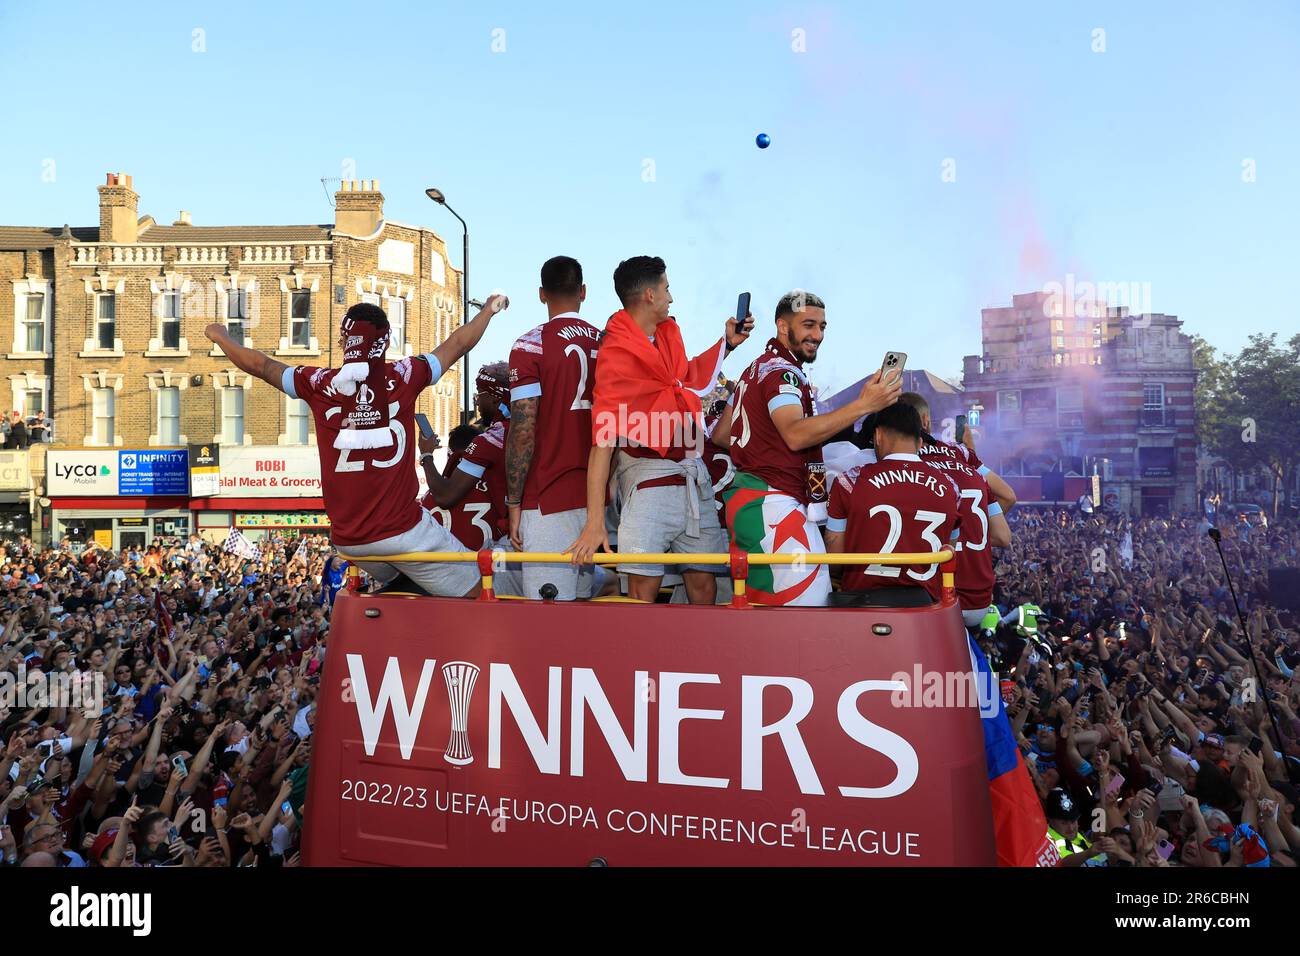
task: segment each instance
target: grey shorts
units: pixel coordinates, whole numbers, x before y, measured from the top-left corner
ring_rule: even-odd
[[[495,594],[505,596],[522,596],[522,563],[510,563],[508,559],[494,562],[493,579],[493,589]],[[492,543],[492,550],[497,551],[511,552],[514,550],[508,536],[504,536]]]
[[[575,509],[543,515],[539,509],[522,511],[520,518],[520,536],[526,552],[564,553],[579,538],[586,524],[586,509]],[[531,599],[540,599],[540,588],[549,582],[557,588],[557,600],[568,601],[591,598],[593,592],[594,578],[591,565],[576,567],[570,564],[553,564],[525,563],[522,567],[522,596]]]
[[[622,506],[618,537],[620,554],[633,555],[640,553],[726,553],[729,549],[728,539],[719,522],[712,498],[700,502],[700,533],[698,537],[687,536],[686,489],[680,486],[635,489]],[[619,563],[619,572],[652,577],[662,576],[665,572],[664,565]],[[727,573],[725,565],[686,565],[675,566],[676,571],[703,571],[715,574]]]
[[[382,584],[392,581],[400,570],[432,596],[463,597],[482,579],[474,562],[460,563],[387,562],[363,560],[357,562],[360,569]],[[339,550],[356,558],[381,558],[386,555],[420,552],[463,552],[468,550],[427,511],[421,510],[420,522],[407,532],[364,545],[339,546]]]

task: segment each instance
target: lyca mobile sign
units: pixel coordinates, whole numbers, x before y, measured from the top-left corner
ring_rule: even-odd
[[[52,451],[47,452],[47,494],[52,496],[65,495],[92,496],[115,496],[119,494],[117,478],[118,474],[118,451]]]

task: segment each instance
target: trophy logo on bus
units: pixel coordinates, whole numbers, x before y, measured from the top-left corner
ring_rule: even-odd
[[[447,686],[451,718],[450,722],[451,730],[448,744],[444,757],[446,761],[454,765],[468,765],[474,761],[467,730],[470,702],[480,667],[467,662],[453,661],[443,665],[442,672]]]

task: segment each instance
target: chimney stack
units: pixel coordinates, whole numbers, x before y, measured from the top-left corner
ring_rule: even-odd
[[[192,225],[191,215],[190,211],[182,210],[179,213],[178,218],[172,224],[173,226],[188,225]]]
[[[373,235],[383,220],[383,195],[379,190],[379,180],[343,180],[340,189],[335,195],[336,219],[336,230],[349,235],[362,237]]]
[[[138,194],[132,189],[132,178],[124,173],[107,173],[106,184],[99,187],[100,228],[99,237],[100,242],[123,243],[136,243],[138,234]]]

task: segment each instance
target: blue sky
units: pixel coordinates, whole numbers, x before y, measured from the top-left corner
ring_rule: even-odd
[[[909,365],[952,376],[979,346],[979,310],[1057,280],[1150,283],[1152,309],[1175,314],[1218,347],[1235,351],[1252,331],[1300,332],[1294,286],[1300,215],[1300,8],[1290,2],[1210,3],[586,2],[547,3],[222,3],[194,13],[177,4],[4,3],[0,8],[0,85],[9,90],[0,163],[0,223],[94,224],[97,185],[109,169],[132,173],[144,211],[168,223],[184,207],[198,224],[331,222],[320,177],[339,177],[350,159],[358,178],[380,178],[388,217],[440,230],[459,263],[459,224],[422,195],[437,184],[472,226],[471,292],[480,297],[499,287],[514,299],[475,360],[503,357],[513,338],[542,318],[535,291],[540,263],[557,252],[579,257],[589,278],[588,318],[600,325],[616,307],[610,276],[619,259],[642,252],[664,256],[689,345],[705,346],[746,289],[765,333],[778,295],[797,285],[827,298],[830,328],[813,380],[836,388],[877,367],[886,348],[909,352]],[[735,373],[760,347],[753,341],[727,367]],[[773,136],[770,150],[753,145],[759,131]],[[1242,182],[1245,160],[1254,161],[1255,182]],[[41,180],[47,159],[55,162],[54,182]]]

